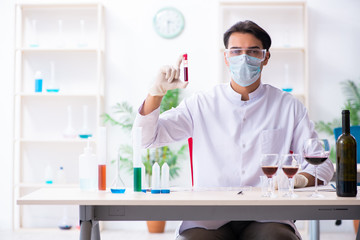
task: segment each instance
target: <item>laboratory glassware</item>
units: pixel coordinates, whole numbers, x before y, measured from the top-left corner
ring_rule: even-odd
[[[80,35],[78,45],[79,48],[83,48],[88,46],[87,40],[85,36],[85,22],[82,18],[82,20],[80,20]]]
[[[63,214],[61,219],[58,225],[58,227],[62,230],[69,230],[73,227],[72,226],[68,217],[68,208],[69,207],[65,206],[63,208]]]
[[[183,54],[183,60],[184,76],[184,81],[186,81],[187,83],[188,79],[188,56],[187,54]]]
[[[58,21],[58,28],[57,43],[57,47],[59,48],[63,48],[65,47],[65,43],[63,31],[63,21],[64,20],[60,19]]]
[[[67,126],[64,132],[63,131],[63,136],[66,138],[75,138],[77,136],[76,133],[75,129],[73,128],[72,119],[72,107],[70,104],[67,108]]]
[[[30,25],[31,25],[31,29],[29,30],[31,30],[29,35],[30,37],[29,47],[34,48],[40,47],[39,46],[38,38],[37,27],[37,20],[33,19],[32,18]]]
[[[54,173],[53,175],[53,170],[50,164],[48,163],[46,167],[45,168],[45,183],[48,184],[53,184],[53,179]]]
[[[134,179],[134,192],[141,192],[142,190],[142,173],[141,168],[142,170],[141,148],[142,132],[142,128],[140,127],[136,127],[133,131],[133,159]]]
[[[170,193],[170,187],[169,182],[170,178],[169,171],[169,167],[167,163],[165,162],[164,162],[161,168],[161,193]]]
[[[292,198],[294,198],[298,197],[294,192],[294,178],[293,180],[294,175],[298,172],[300,165],[301,160],[302,158],[300,154],[284,154],[286,155],[282,155],[281,168],[286,176],[288,177],[289,183],[289,188],[288,192],[284,194],[284,196]]]
[[[306,140],[305,140],[303,148],[303,155],[306,161],[311,164],[314,165],[315,177],[315,191],[310,197],[317,198],[321,198],[324,196],[318,193],[317,172],[317,167],[328,159],[330,152],[330,146],[328,140],[326,139],[311,138]]]
[[[161,193],[160,178],[160,167],[158,163],[156,162],[155,162],[152,167],[152,172],[151,189],[151,193],[153,194],[157,194]]]
[[[94,190],[96,189],[97,175],[97,166],[96,155],[94,154],[90,145],[90,139],[92,138],[88,138],[87,141],[87,145],[84,149],[84,153],[79,156],[79,179],[80,189],[83,190]]]
[[[107,142],[106,127],[100,127],[98,133],[98,190],[106,190],[106,165],[107,151],[106,153]]]
[[[286,92],[292,92],[293,90],[293,88],[290,82],[289,73],[289,64],[284,64],[284,82],[282,90]]]
[[[126,188],[124,183],[122,179],[121,178],[119,169],[120,167],[120,153],[116,161],[116,174],[114,179],[111,185],[111,187],[110,189],[112,193],[125,193]]]
[[[42,71],[36,71],[34,79],[35,79],[35,92],[42,92],[43,80],[43,76],[41,72]]]
[[[260,165],[263,172],[266,175],[268,179],[268,184],[269,188],[270,188],[268,192],[267,197],[275,198],[276,196],[274,189],[273,175],[277,172],[278,168],[279,161],[279,157],[278,154],[262,154],[261,157]]]
[[[82,138],[87,138],[92,137],[92,134],[89,128],[88,127],[88,107],[89,106],[85,105],[83,107],[83,125],[81,129],[79,131],[79,137]]]
[[[66,176],[65,171],[63,167],[64,166],[60,166],[57,172],[57,176],[56,181],[55,183],[60,184],[66,184]]]
[[[54,61],[51,61],[50,64],[50,80],[48,84],[47,85],[47,92],[59,92],[59,84],[57,80],[56,81],[55,72],[55,65]]]

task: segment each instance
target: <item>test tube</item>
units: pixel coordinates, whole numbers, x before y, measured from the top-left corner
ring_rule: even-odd
[[[155,162],[152,167],[152,178],[151,185],[152,183],[151,192],[153,194],[159,194],[161,192],[160,189],[160,167],[158,163],[156,162]]]
[[[169,178],[169,167],[167,163],[166,162],[162,164],[161,171],[161,193],[170,193]]]
[[[99,128],[98,137],[99,142],[98,149],[98,190],[102,190],[102,191],[106,190],[106,143],[106,127],[101,127]]]
[[[138,127],[134,129],[133,134],[133,159],[134,179],[134,192],[142,192],[142,172],[141,170],[142,168],[141,151],[142,127]]]
[[[187,53],[185,54],[183,54],[183,59],[184,75],[184,81],[186,81],[187,83],[188,79],[188,58]]]

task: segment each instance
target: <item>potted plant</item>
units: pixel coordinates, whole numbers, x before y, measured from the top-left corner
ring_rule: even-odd
[[[346,101],[344,105],[344,109],[350,110],[350,119],[351,125],[356,126],[360,125],[360,86],[357,86],[352,80],[348,80],[341,83],[343,92],[346,97]],[[315,127],[317,131],[325,133],[334,139],[335,139],[334,132],[334,128],[341,127],[341,119],[340,117],[328,122],[320,121],[315,123]],[[330,158],[333,163],[337,162],[336,161],[336,154],[335,149],[332,145],[331,149]]]
[[[161,167],[166,161],[169,166],[170,172],[170,179],[173,179],[179,176],[179,171],[180,169],[178,165],[179,159],[184,158],[187,152],[188,144],[183,144],[179,149],[175,150],[169,146],[165,146],[156,148],[152,151],[149,149],[146,150],[146,155],[142,157],[146,175],[146,182],[151,186],[152,166],[156,161]],[[130,135],[133,124],[136,114],[131,106],[126,102],[124,102],[115,104],[114,108],[113,116],[107,113],[103,114],[102,117],[105,124],[108,123],[114,126],[118,126],[126,133]],[[127,169],[131,174],[133,170],[133,151],[131,143],[126,144],[119,145],[119,155],[120,167]],[[160,113],[161,113],[179,105],[180,93],[179,89],[175,89],[167,92],[162,101],[160,108]],[[164,232],[165,221],[147,221],[149,232]],[[111,162],[114,163],[115,159]]]

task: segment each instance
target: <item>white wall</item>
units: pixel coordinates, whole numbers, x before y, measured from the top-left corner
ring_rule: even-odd
[[[9,1],[0,1],[0,28],[1,32],[0,47],[0,81],[1,85],[0,90],[0,112],[1,117],[0,124],[0,147],[1,157],[0,164],[1,162],[0,173],[0,188],[1,192],[0,196],[0,230],[11,228],[12,208],[12,192],[11,188],[12,184],[12,131],[13,123],[12,118],[13,112],[12,108],[13,76],[13,18],[12,1],[8,0]]]
[[[174,63],[179,54],[185,51],[189,53],[189,68],[191,72],[190,84],[187,90],[188,94],[203,89],[207,89],[217,82],[219,57],[218,8],[218,0],[202,0],[192,1],[174,0],[170,1],[158,0],[147,0],[125,1],[103,0],[106,10],[106,26],[107,30],[106,57],[106,111],[111,113],[111,108],[116,102],[129,101],[135,106],[139,105],[146,95],[147,89],[161,65]],[[339,116],[344,97],[339,89],[339,82],[349,78],[359,82],[360,74],[358,55],[360,51],[360,17],[358,13],[360,9],[360,2],[356,0],[309,0],[309,35],[310,57],[310,115],[313,120],[329,120]],[[11,184],[12,152],[12,107],[13,21],[12,0],[1,0],[0,5],[0,28],[2,32],[0,48],[0,73],[1,79],[0,98],[1,114],[2,118],[0,126],[0,143],[2,155],[2,166],[0,170],[1,196],[7,196],[0,198],[0,228],[9,229],[11,225]],[[152,22],[155,12],[165,6],[174,6],[184,13],[186,24],[183,34],[172,40],[165,40],[156,35],[152,27]],[[115,158],[117,146],[125,137],[119,136],[119,131],[115,129],[109,135],[109,158]],[[189,176],[185,166],[183,175],[176,183],[189,182]],[[126,180],[131,183],[131,178]]]

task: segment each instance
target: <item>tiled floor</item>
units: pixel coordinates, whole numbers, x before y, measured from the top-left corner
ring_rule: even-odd
[[[79,240],[79,231],[77,230],[66,231],[58,230],[49,230],[45,229],[43,230],[23,230],[15,232],[0,232],[0,239],[3,240],[61,240],[65,239],[68,240]],[[129,231],[111,230],[105,230],[101,232],[101,239],[104,240],[166,240],[170,240],[174,239],[174,231],[168,231],[162,234],[151,234],[146,231],[139,231],[133,230]],[[320,237],[321,240],[355,240],[355,234],[347,233],[322,233]],[[303,240],[309,240],[308,236],[303,236]]]

